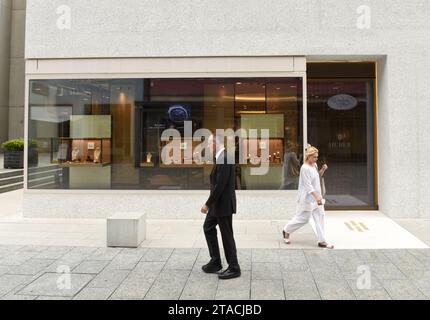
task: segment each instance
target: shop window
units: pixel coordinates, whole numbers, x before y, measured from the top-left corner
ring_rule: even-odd
[[[376,208],[375,194],[374,127],[375,68],[374,63],[308,63],[308,85],[307,122],[308,142],[319,149],[319,165],[326,163],[329,168],[325,175],[327,206],[333,208]]]
[[[37,142],[38,167],[29,168],[28,188],[65,189],[208,189],[212,164],[187,159],[186,148],[194,150],[199,141],[188,144],[181,139],[181,157],[178,162],[166,164],[161,160],[161,151],[167,142],[160,138],[165,129],[177,129],[182,138],[185,133],[185,122],[190,123],[193,135],[198,129],[207,129],[214,133],[216,129],[269,129],[270,134],[267,144],[258,135],[254,141],[246,140],[241,143],[255,143],[268,152],[269,169],[264,175],[254,176],[250,169],[255,166],[251,154],[245,155],[245,163],[237,163],[237,189],[296,189],[298,180],[297,174],[302,155],[303,144],[302,120],[302,78],[200,78],[196,79],[109,79],[87,80],[30,80],[29,137]],[[238,162],[239,140],[235,140],[235,157]],[[259,150],[256,159],[263,154]]]

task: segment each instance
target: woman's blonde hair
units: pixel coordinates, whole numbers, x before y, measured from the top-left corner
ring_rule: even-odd
[[[309,144],[308,144],[305,150],[305,159],[307,160],[309,157],[310,156],[316,153],[318,153],[318,149],[316,147],[312,146]]]

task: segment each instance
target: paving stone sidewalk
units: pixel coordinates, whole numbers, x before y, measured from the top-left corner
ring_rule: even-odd
[[[203,273],[200,267],[208,261],[207,249],[191,248],[140,248],[134,249],[118,248],[21,246],[5,245],[0,247],[0,299],[167,299],[309,299],[430,299],[430,249],[386,250],[346,250],[238,249],[238,255],[242,271],[242,277],[230,280],[219,280],[216,275]]]

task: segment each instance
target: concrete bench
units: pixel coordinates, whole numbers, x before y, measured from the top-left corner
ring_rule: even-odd
[[[145,213],[139,212],[119,212],[107,218],[107,247],[138,247],[145,238],[146,236],[146,218]]]

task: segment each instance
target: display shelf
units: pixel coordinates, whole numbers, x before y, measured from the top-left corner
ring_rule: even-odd
[[[108,162],[104,163],[90,163],[92,162],[87,163],[83,162],[84,163],[77,163],[69,162],[71,163],[65,162],[63,163],[58,163],[59,167],[103,167],[108,166],[112,163]]]
[[[58,138],[52,138],[51,145],[51,163],[55,163],[67,167],[73,166],[76,167],[85,165],[104,166],[111,163],[111,138],[80,138],[60,137]]]
[[[153,167],[156,165],[152,162],[148,163],[149,162],[141,162],[140,165],[140,167]]]

